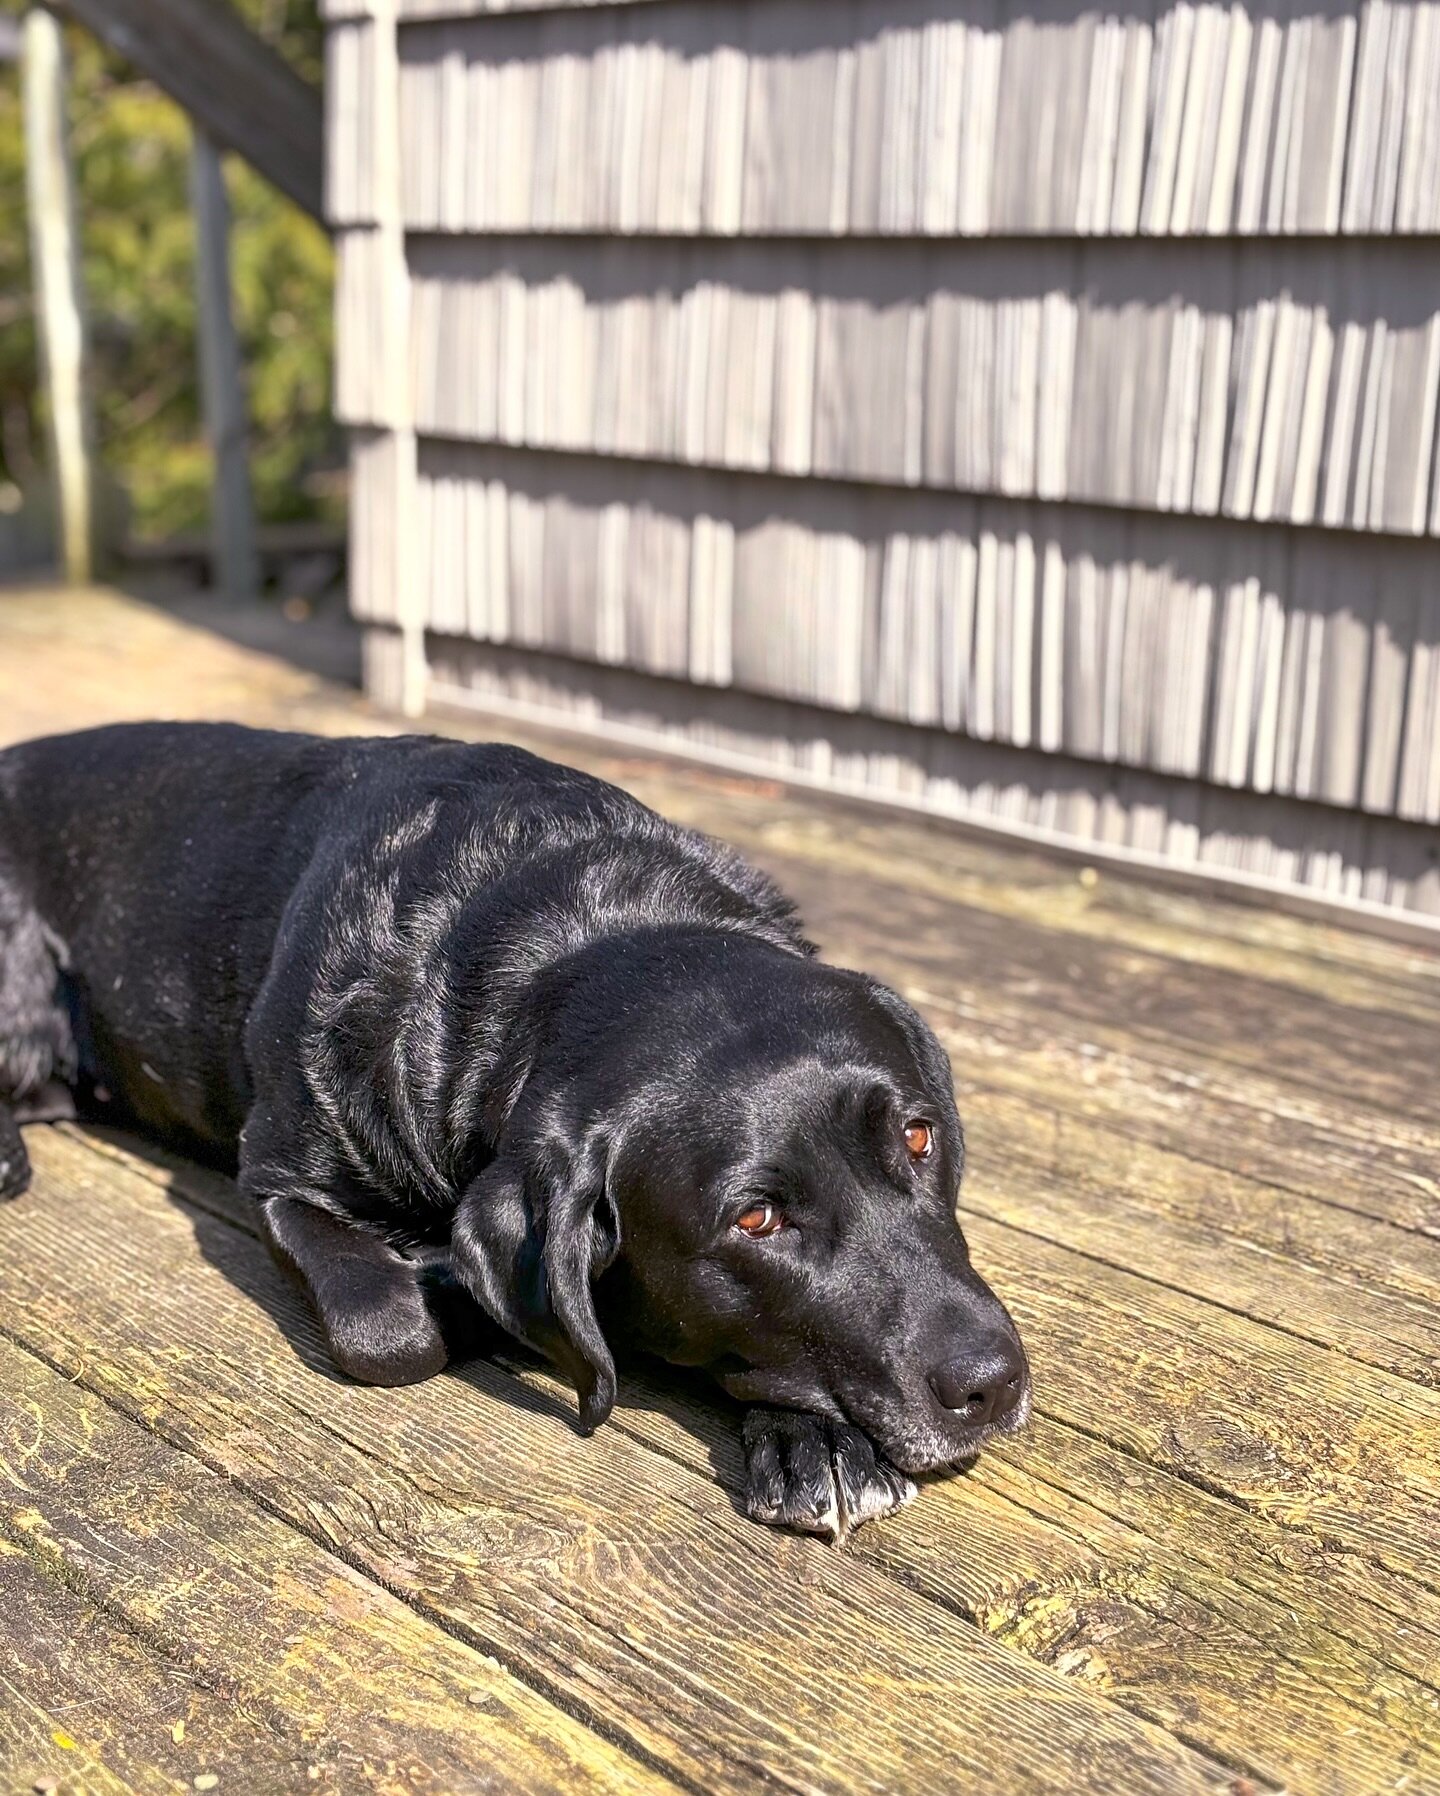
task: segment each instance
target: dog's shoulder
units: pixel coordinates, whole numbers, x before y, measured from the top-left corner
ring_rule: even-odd
[[[537,924],[548,913],[568,934],[582,915],[597,934],[637,926],[709,926],[746,931],[795,953],[811,954],[792,903],[769,878],[731,846],[665,818],[630,792],[595,775],[508,744],[472,744],[418,736],[356,747],[333,777],[333,826],[348,814],[346,865],[391,889],[401,909],[419,907],[435,937],[483,894],[508,916],[526,910]]]

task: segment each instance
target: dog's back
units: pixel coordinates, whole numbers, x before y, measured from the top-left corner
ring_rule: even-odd
[[[33,741],[0,753],[0,1105],[56,1079],[99,1090],[129,1120],[227,1160],[233,1154],[252,1091],[245,1028],[285,935],[281,981],[299,1030],[323,968],[332,978],[369,980],[381,961],[412,962],[420,955],[416,918],[430,925],[484,887],[507,886],[505,909],[539,912],[601,878],[622,908],[647,907],[661,920],[700,905],[788,946],[800,946],[788,906],[761,875],[719,846],[667,823],[615,787],[505,745],[468,745],[422,737],[337,740],[211,724],[130,724]]]

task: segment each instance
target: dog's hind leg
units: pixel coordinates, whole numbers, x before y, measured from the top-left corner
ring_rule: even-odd
[[[59,947],[21,891],[0,850],[0,1199],[17,1196],[29,1185],[30,1164],[18,1126],[21,1121],[47,1120],[74,1113],[67,1087],[76,1074],[76,1052],[70,1017],[63,990]]]
[[[332,1359],[340,1370],[361,1382],[390,1386],[418,1382],[442,1370],[449,1355],[440,1323],[427,1301],[428,1269],[405,1255],[345,1206],[351,1175],[326,1144],[305,1128],[304,1119],[313,1099],[293,1066],[280,1075],[291,1083],[283,1094],[259,1098],[249,1110],[240,1139],[238,1184],[242,1193],[256,1205],[263,1232],[279,1264],[307,1291],[325,1333]]]
[[[272,1196],[261,1204],[264,1229],[276,1257],[310,1292],[336,1366],[352,1377],[366,1383],[390,1386],[414,1383],[434,1375],[446,1365],[448,1354],[442,1330],[426,1301],[421,1268],[368,1229],[302,1199]]]

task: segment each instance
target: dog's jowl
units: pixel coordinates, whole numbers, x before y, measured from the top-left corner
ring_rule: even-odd
[[[1029,1415],[1029,1369],[1008,1313],[973,1268],[954,1211],[964,1149],[947,1057],[921,1018],[886,986],[817,960],[788,901],[735,853],[667,822],[616,788],[515,749],[422,739],[336,741],[210,725],[129,725],[29,743],[0,754],[0,1195],[24,1190],[29,1169],[18,1125],[95,1105],[188,1151],[231,1162],[278,1257],[310,1291],[337,1365],[357,1379],[396,1385],[438,1372],[455,1344],[458,1311],[469,1307],[548,1357],[575,1383],[586,1428],[603,1422],[615,1399],[614,1347],[704,1369],[745,1403],[749,1508],[757,1518],[837,1535],[910,1499],[910,1474],[951,1467]]]

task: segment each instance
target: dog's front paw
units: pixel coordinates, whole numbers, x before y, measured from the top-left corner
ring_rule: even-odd
[[[746,1415],[743,1434],[746,1460],[746,1508],[752,1519],[769,1525],[789,1527],[825,1537],[840,1545],[859,1524],[895,1512],[913,1500],[917,1489],[910,1479],[879,1456],[869,1438],[854,1427],[811,1414],[777,1409],[753,1408]]]

